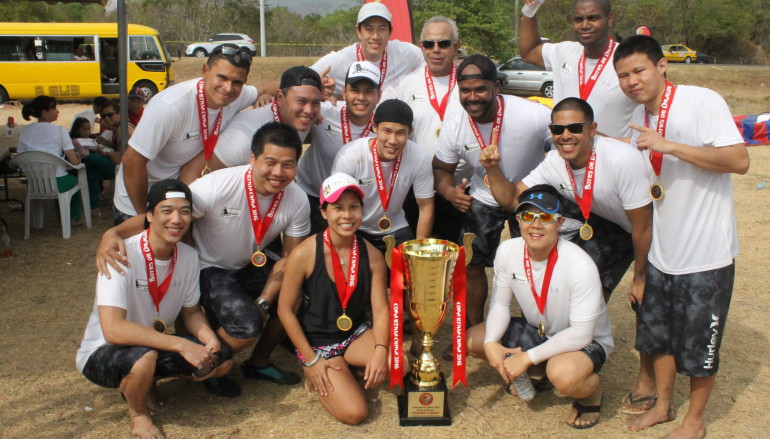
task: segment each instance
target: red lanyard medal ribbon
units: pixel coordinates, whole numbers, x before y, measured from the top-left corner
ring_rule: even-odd
[[[593,229],[588,223],[592,204],[594,184],[596,172],[596,151],[592,150],[586,169],[584,182],[582,196],[578,194],[576,183],[568,161],[565,160],[565,164],[575,199],[580,208],[583,217],[585,221],[580,230],[580,237],[584,240],[590,240],[593,236]]]
[[[211,172],[208,166],[208,162],[216,146],[220,131],[221,126],[223,109],[220,109],[215,121],[213,131],[209,133],[208,115],[207,98],[204,89],[204,81],[202,78],[197,84],[197,108],[198,112],[201,137],[203,145],[205,164],[201,176]]]
[[[425,80],[428,91],[430,103],[437,113],[441,121],[443,121],[450,95],[457,82],[457,66],[453,65],[450,75],[448,90],[440,104],[439,104],[434,84],[433,79],[427,66],[425,68]]]
[[[252,264],[258,267],[264,266],[267,261],[267,257],[261,250],[261,244],[276,214],[284,194],[283,189],[275,194],[263,221],[259,216],[259,208],[257,196],[254,186],[252,176],[252,170],[250,167],[245,174],[244,180],[251,221],[255,238],[257,249],[252,256]]]
[[[327,228],[324,232],[323,236],[324,242],[330,251],[336,287],[342,308],[342,314],[337,320],[337,326],[340,330],[345,331],[352,329],[352,320],[346,314],[346,309],[349,301],[356,288],[358,279],[358,266],[359,262],[358,239],[354,236],[351,248],[349,269],[347,279],[343,271],[342,264],[336,251],[330,239],[329,229]]]
[[[387,48],[383,53],[382,58],[380,62],[380,79],[379,83],[380,89],[384,83],[386,77],[388,62],[388,53]],[[365,61],[365,59],[360,43],[356,46],[356,55],[357,61]]]
[[[384,213],[383,217],[378,222],[378,226],[380,230],[385,231],[389,230],[391,226],[391,221],[387,216],[387,212],[391,196],[398,176],[400,165],[403,155],[403,150],[395,160],[391,176],[390,185],[389,190],[385,188],[384,178],[381,161],[377,152],[377,138],[374,138],[372,142],[371,151],[374,169],[376,183]]]
[[[347,113],[347,107],[343,106],[340,111],[340,120],[342,131],[343,145],[349,143],[352,139],[350,120]],[[372,117],[358,138],[363,138],[368,136],[371,131],[373,120],[373,113]]]
[[[674,97],[677,88],[670,82],[666,82],[666,86],[664,92],[660,105],[656,130],[660,136],[665,137],[667,121],[670,114],[670,110]],[[649,150],[649,159],[655,175],[659,177],[662,168],[663,154],[655,151]],[[650,195],[652,199],[657,201],[663,199],[664,191],[662,185],[657,181],[650,186]],[[645,107],[644,127],[649,128],[649,113]]]
[[[140,240],[141,249],[145,260],[148,288],[154,303],[158,317],[153,323],[153,328],[159,332],[165,332],[167,328],[166,324],[159,316],[159,308],[162,300],[170,287],[177,259],[177,252],[175,246],[172,256],[172,263],[168,274],[163,282],[159,286],[156,266],[156,262],[152,248],[150,247],[148,238],[149,228],[142,233]]]
[[[279,112],[277,100],[274,100],[271,104],[271,110],[273,114],[274,117],[274,121],[279,123],[283,123],[282,118]]]
[[[526,276],[537,305],[538,309],[541,314],[541,320],[539,324],[538,331],[542,338],[545,334],[545,328],[543,320],[551,279],[555,265],[558,259],[558,239],[549,254],[547,262],[546,271],[543,280],[541,294],[538,296],[535,286],[532,270],[531,262],[527,245],[524,246],[524,267]]]
[[[501,127],[504,114],[504,100],[499,94],[496,99],[497,105],[497,112],[494,120],[490,137],[490,143],[492,142],[496,129],[499,137],[501,133]],[[467,116],[473,133],[481,150],[487,149],[487,144],[484,140],[476,123],[470,115]],[[484,184],[489,188],[490,186],[487,174],[484,177]]]
[[[585,52],[581,57],[578,63],[578,77],[580,98],[587,101],[600,75],[612,57],[612,56],[617,45],[610,37],[608,46],[594,68],[591,75],[584,84],[586,57]]]

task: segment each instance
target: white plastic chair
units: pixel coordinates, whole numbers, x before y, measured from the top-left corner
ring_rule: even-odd
[[[61,158],[49,153],[38,151],[28,151],[17,154],[11,161],[9,165],[23,169],[28,181],[25,215],[25,240],[30,237],[30,221],[34,211],[34,227],[38,229],[43,227],[43,204],[37,201],[33,207],[32,200],[43,200],[58,199],[61,219],[63,238],[67,239],[71,237],[70,203],[71,198],[80,190],[85,214],[85,220],[87,228],[92,228],[92,223],[88,187],[85,165],[81,163],[75,166]],[[78,184],[66,192],[59,193],[57,187],[56,172],[59,165],[68,170],[78,170]]]

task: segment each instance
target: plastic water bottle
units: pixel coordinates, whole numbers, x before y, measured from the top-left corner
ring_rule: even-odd
[[[512,386],[515,388],[518,395],[523,401],[531,401],[535,397],[537,393],[531,380],[526,372],[523,372],[512,381]],[[509,353],[505,355],[505,358],[508,358],[514,354]]]
[[[0,249],[2,252],[2,257],[5,258],[11,257],[13,254],[10,244],[11,241],[5,224],[2,224],[0,227],[2,227],[2,231],[0,233]]]
[[[757,186],[757,190],[762,190],[766,188],[767,187],[767,183],[763,181],[764,182],[760,182]]]
[[[531,5],[525,3],[523,7],[522,8],[522,14],[527,17],[529,18],[533,18],[539,8],[545,0],[538,0],[537,2]]]

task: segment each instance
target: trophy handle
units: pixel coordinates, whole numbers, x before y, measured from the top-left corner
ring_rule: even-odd
[[[475,234],[471,233],[465,233],[463,237],[463,243],[465,251],[465,265],[468,266],[473,256],[472,243],[476,236]]]
[[[391,259],[392,251],[395,246],[395,237],[392,235],[388,235],[383,238],[383,240],[386,244],[386,248],[385,259],[387,266],[390,268],[392,264],[392,257]]]

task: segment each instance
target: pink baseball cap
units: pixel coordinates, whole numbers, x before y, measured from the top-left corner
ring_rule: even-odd
[[[345,190],[351,190],[358,194],[362,199],[365,195],[355,179],[349,175],[341,172],[338,172],[327,178],[323,183],[320,192],[320,204],[336,202]]]

